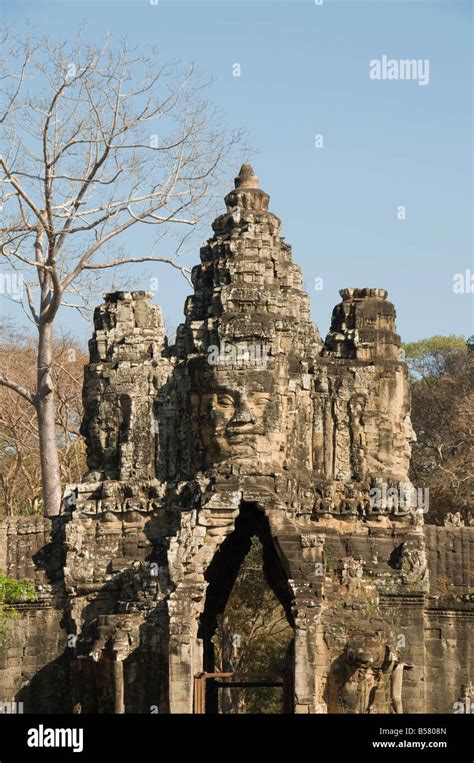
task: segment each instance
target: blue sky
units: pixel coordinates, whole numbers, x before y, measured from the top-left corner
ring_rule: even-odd
[[[28,17],[37,31],[61,37],[87,19],[89,35],[96,40],[108,31],[118,37],[126,34],[144,47],[159,46],[161,59],[193,61],[205,77],[214,78],[207,97],[222,110],[227,126],[245,128],[252,150],[248,157],[271,199],[270,208],[283,220],[283,235],[293,247],[294,260],[302,266],[305,286],[311,297],[314,318],[323,336],[328,330],[332,308],[339,300],[338,289],[349,286],[375,286],[387,288],[398,312],[398,331],[406,342],[436,334],[473,334],[473,293],[453,293],[453,274],[474,271],[472,256],[472,2],[375,1],[370,2],[326,0],[319,7],[311,0],[285,2],[230,0],[215,2],[161,0],[153,7],[148,0],[35,2],[0,0],[1,19],[20,27]],[[382,57],[430,59],[430,84],[421,87],[416,81],[374,81],[369,78],[369,61]],[[163,265],[157,270],[160,286],[156,299],[162,306],[169,327],[181,322],[184,300],[190,289],[179,274]],[[69,312],[61,317],[81,340],[89,336],[91,327]],[[149,288],[150,269],[142,266],[129,274],[137,288]],[[198,261],[198,242],[185,261],[190,267]],[[315,134],[323,134],[323,148],[314,147]],[[397,220],[398,206],[406,207],[406,220]],[[323,291],[314,290],[316,277],[323,277]],[[241,77],[233,77],[232,66],[241,65]],[[140,235],[135,233],[134,246],[140,250]],[[238,167],[229,175],[229,191]],[[3,305],[3,312],[14,309]]]

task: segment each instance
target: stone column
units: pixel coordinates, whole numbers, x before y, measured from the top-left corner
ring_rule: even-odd
[[[202,669],[202,656],[197,638],[198,619],[200,608],[199,604],[203,598],[203,583],[193,584],[187,584],[182,582],[171,595],[168,605],[170,616],[169,664],[169,687],[170,713],[193,713],[194,674]]]
[[[124,678],[123,661],[119,659],[115,659],[113,662],[114,697],[114,714],[125,714],[124,686]]]

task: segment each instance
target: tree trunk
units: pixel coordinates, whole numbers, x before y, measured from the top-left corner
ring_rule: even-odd
[[[35,404],[38,422],[39,442],[44,510],[45,516],[54,516],[60,513],[61,499],[61,491],[60,470],[56,432],[56,417],[54,391],[52,380],[53,352],[53,326],[50,321],[39,325],[37,384],[37,398]]]

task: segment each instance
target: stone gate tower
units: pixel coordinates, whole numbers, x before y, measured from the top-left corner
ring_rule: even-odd
[[[87,443],[89,471],[82,484],[67,488],[63,515],[55,520],[52,535],[55,607],[63,612],[62,628],[74,636],[74,646],[61,653],[63,701],[85,712],[193,712],[195,675],[214,670],[212,637],[253,534],[262,541],[265,576],[285,611],[295,637],[289,659],[290,687],[286,710],[303,713],[328,712],[340,713],[449,711],[462,685],[468,685],[472,659],[466,630],[473,610],[468,601],[472,529],[423,527],[425,504],[408,480],[412,433],[407,369],[401,358],[394,308],[381,288],[345,288],[334,310],[330,329],[324,343],[310,320],[309,298],[302,288],[301,269],[292,262],[291,248],[280,235],[280,220],[268,210],[269,199],[250,166],[244,164],[226,201],[226,212],[214,221],[213,232],[192,272],[193,293],[185,303],[185,320],[171,346],[164,335],[160,311],[147,292],[115,292],[95,312],[90,363],[85,371],[83,432]],[[461,571],[441,565],[450,543],[456,547]],[[440,669],[439,643],[454,640],[447,667]],[[42,688],[36,690],[35,709],[41,709]]]

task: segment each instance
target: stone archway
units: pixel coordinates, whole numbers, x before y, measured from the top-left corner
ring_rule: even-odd
[[[295,712],[317,712],[316,686],[318,670],[315,652],[315,630],[319,618],[321,578],[315,575],[316,565],[321,556],[323,536],[303,538],[299,529],[289,517],[275,494],[244,487],[240,490],[216,491],[201,508],[182,510],[180,530],[170,543],[169,566],[175,587],[169,598],[169,677],[171,713],[192,713],[194,677],[212,663],[209,641],[213,618],[220,607],[224,606],[245,553],[245,538],[251,527],[262,536],[266,556],[264,563],[269,585],[284,608],[295,633],[295,646],[290,668],[293,678],[293,706]],[[228,579],[225,585],[213,584],[217,569]],[[245,519],[249,506],[253,519]]]
[[[207,585],[204,607],[199,618],[198,639],[202,641],[203,669],[206,673],[213,673],[216,669],[213,637],[216,632],[218,616],[223,614],[244,560],[250,550],[253,536],[259,539],[262,550],[262,569],[265,581],[284,611],[288,623],[294,634],[295,626],[292,609],[293,601],[293,593],[282,563],[274,544],[268,519],[263,509],[256,504],[242,501],[239,514],[235,521],[235,528],[217,550],[205,574]],[[217,688],[214,682],[208,682],[207,687],[206,707],[208,712],[218,712]],[[285,661],[281,668],[281,677],[285,674],[284,687],[293,686],[294,660],[288,661],[288,653]],[[285,711],[293,712],[292,691],[290,698],[287,690],[283,698]],[[294,650],[294,635],[287,650],[291,655]]]

